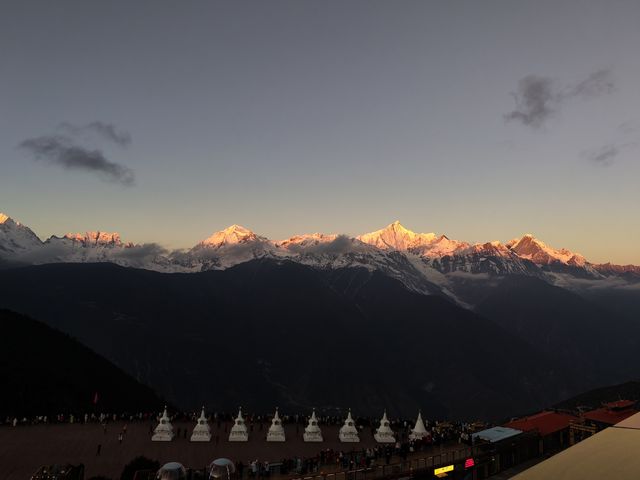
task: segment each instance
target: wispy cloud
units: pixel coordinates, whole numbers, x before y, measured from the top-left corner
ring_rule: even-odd
[[[637,127],[636,122],[630,120],[624,122],[619,125],[616,129],[617,132],[623,135],[629,135],[637,132]]]
[[[601,147],[587,151],[583,152],[583,157],[593,164],[599,166],[606,167],[612,165],[619,154],[620,150],[616,145],[608,144]]]
[[[623,278],[616,276],[594,279],[579,278],[568,275],[559,276],[562,281],[561,286],[568,286],[588,290],[602,290],[613,289],[633,291],[640,291],[640,282],[629,281]]]
[[[588,77],[574,85],[562,86],[552,79],[548,77],[529,75],[519,80],[517,90],[513,94],[516,106],[514,110],[504,115],[505,121],[515,121],[532,128],[537,129],[544,125],[547,120],[555,115],[564,105],[568,101],[575,98],[588,99],[612,93],[616,90],[611,70],[607,69],[601,69],[592,73]]]
[[[573,86],[569,86],[565,92],[563,92],[562,97],[566,99],[574,97],[580,97],[586,99],[592,98],[607,94],[613,93],[616,89],[612,73],[610,69],[601,69],[592,73],[584,80]]]
[[[340,255],[353,252],[363,252],[370,248],[369,246],[357,240],[351,238],[345,235],[341,234],[331,241],[323,242],[316,244],[304,246],[293,244],[289,245],[288,248],[291,252],[302,254],[321,255]]]
[[[170,252],[167,249],[156,243],[144,243],[146,244],[132,246],[121,250],[121,251],[114,253],[114,258],[127,260],[129,265],[142,265],[158,257],[166,255]]]
[[[118,129],[112,124],[99,121],[95,121],[84,125],[78,126],[65,122],[63,122],[58,125],[58,129],[70,135],[79,136],[86,133],[95,134],[105,139],[122,147],[126,147],[130,145],[132,141],[130,133]]]
[[[629,142],[621,143],[611,142],[602,146],[581,152],[581,156],[594,165],[602,167],[608,167],[614,164],[618,156],[625,150],[634,148],[638,145],[634,142]]]
[[[69,137],[65,135],[46,135],[27,139],[20,143],[18,147],[31,153],[34,159],[63,167],[69,170],[82,170],[98,174],[103,180],[119,183],[125,186],[131,186],[135,184],[135,175],[133,170],[126,166],[108,160],[101,150],[87,148],[76,143]]]

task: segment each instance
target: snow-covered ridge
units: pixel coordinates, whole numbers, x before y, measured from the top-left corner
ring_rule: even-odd
[[[190,249],[170,252],[155,243],[139,245],[122,241],[120,234],[97,231],[67,234],[61,237],[53,236],[43,242],[29,228],[0,213],[0,263],[36,264],[66,262],[110,262],[120,265],[166,272],[193,272],[227,268],[256,258],[269,258],[279,261],[288,260],[323,269],[332,269],[355,266],[380,271],[401,281],[410,288],[421,293],[445,293],[455,298],[454,290],[461,284],[509,274],[533,275],[555,283],[559,277],[566,284],[568,278],[599,279],[611,276],[640,277],[640,267],[590,264],[582,255],[564,249],[556,249],[528,234],[504,243],[497,241],[473,244],[433,233],[417,233],[405,228],[397,221],[379,230],[354,237],[343,235],[317,233],[297,235],[284,240],[273,241],[239,225],[233,225],[211,235]]]
[[[215,232],[209,237],[200,242],[198,245],[208,247],[218,248],[227,245],[232,245],[259,240],[268,240],[263,237],[258,237],[255,233],[244,227],[234,224],[221,231]]]
[[[5,257],[14,257],[21,255],[34,249],[38,249],[43,243],[32,230],[9,217],[8,215],[0,212],[0,261]]]
[[[508,258],[515,255],[521,259],[528,260],[538,265],[547,265],[558,263],[579,267],[589,264],[583,256],[565,249],[556,249],[547,245],[530,234],[503,243],[496,241],[475,244],[451,239],[446,236],[433,233],[416,233],[404,227],[398,220],[382,229],[354,237],[332,234],[319,233],[296,235],[285,240],[273,241],[239,225],[232,225],[211,235],[198,243],[189,251],[208,250],[239,250],[243,246],[255,250],[258,244],[262,253],[269,252],[274,255],[288,257],[292,253],[300,253],[307,249],[313,250],[322,245],[340,243],[361,250],[367,245],[385,252],[395,251],[404,252],[431,259],[457,255],[484,254]],[[68,233],[61,237],[52,236],[45,242],[41,242],[31,230],[10,218],[8,215],[0,213],[0,221],[7,242],[10,235],[27,238],[32,246],[42,243],[58,241],[70,241],[74,246],[126,248],[137,247],[132,243],[123,242],[118,233],[98,231],[89,231],[85,233]],[[343,239],[350,239],[345,243]]]
[[[550,247],[530,234],[526,234],[520,238],[517,238],[507,242],[507,247],[516,253],[522,258],[528,259],[539,265],[547,265],[554,262],[558,262],[570,265],[583,266],[587,263],[585,258],[578,253],[572,252],[566,249],[557,249]]]
[[[66,233],[63,238],[79,243],[86,247],[91,246],[105,245],[118,246],[124,245],[121,241],[119,233],[116,232],[112,233],[96,231],[89,231],[91,232],[79,233]],[[131,243],[127,246],[134,246]]]
[[[399,221],[395,221],[383,229],[361,235],[355,238],[361,241],[381,249],[393,249],[402,251],[431,244],[436,238],[435,233],[416,233],[407,229],[401,225]]]

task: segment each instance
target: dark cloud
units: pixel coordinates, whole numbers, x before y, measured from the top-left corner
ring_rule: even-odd
[[[76,126],[66,122],[60,123],[57,128],[73,136],[81,135],[85,133],[94,133],[105,139],[122,147],[126,147],[130,145],[132,141],[131,135],[125,131],[118,131],[114,125],[99,121],[95,121],[82,126]]]
[[[609,144],[598,148],[583,152],[583,156],[588,160],[595,165],[606,167],[612,165],[620,152],[620,148],[613,144]]]
[[[345,235],[338,235],[334,240],[327,242],[322,242],[312,245],[303,246],[292,244],[286,248],[293,253],[317,255],[339,255],[352,252],[358,252],[365,251],[368,247],[367,245],[357,240],[351,238]]]
[[[156,243],[146,243],[142,245],[136,245],[125,248],[114,254],[114,257],[120,259],[144,263],[145,260],[151,260],[159,256],[167,255],[168,251],[167,249]]]
[[[587,78],[576,84],[561,88],[551,78],[532,75],[527,76],[519,81],[517,91],[513,95],[516,105],[516,109],[504,115],[505,121],[516,121],[533,128],[539,128],[550,118],[568,101],[574,98],[588,99],[615,92],[615,84],[611,71],[607,69],[602,69],[590,74]]]
[[[18,260],[26,264],[38,264],[56,262],[60,261],[68,252],[68,247],[60,243],[44,242],[41,247],[23,252],[18,256]]]
[[[123,165],[108,160],[100,150],[92,150],[74,143],[70,137],[63,135],[50,135],[27,139],[20,143],[19,147],[31,153],[36,160],[41,160],[71,170],[82,170],[96,173],[105,180],[119,183],[126,186],[132,186],[135,182],[135,176],[133,170]]]
[[[507,121],[515,120],[534,128],[538,128],[550,117],[554,114],[556,106],[558,102],[558,95],[554,92],[553,81],[549,78],[530,75],[519,81],[517,92],[513,94],[516,104],[516,109],[504,116]]]

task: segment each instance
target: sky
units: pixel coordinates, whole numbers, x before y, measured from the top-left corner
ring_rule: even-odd
[[[452,238],[475,242],[510,239],[531,232],[548,244],[582,253],[591,261],[640,264],[640,54],[640,4],[637,0],[435,1],[320,0],[136,1],[4,0],[0,6],[0,210],[32,228],[40,237],[86,230],[118,231],[127,242],[158,242],[169,248],[189,247],[230,224],[240,224],[274,240],[311,232],[358,234],[378,229],[397,219],[413,231],[442,233]]]

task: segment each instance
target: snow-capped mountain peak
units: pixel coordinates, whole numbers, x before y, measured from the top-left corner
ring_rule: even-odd
[[[519,257],[527,259],[539,265],[546,265],[557,262],[570,265],[581,266],[586,265],[586,260],[582,255],[570,251],[566,249],[556,249],[549,246],[531,234],[525,234],[519,239],[514,239],[507,243],[507,247],[518,255]]]
[[[124,266],[168,272],[194,272],[229,268],[254,259],[268,258],[277,261],[291,261],[322,269],[354,267],[380,271],[403,282],[410,289],[424,293],[442,292],[460,300],[471,284],[478,285],[489,277],[499,277],[513,274],[535,276],[552,282],[581,288],[585,279],[596,280],[611,276],[621,277],[618,281],[640,282],[640,267],[590,264],[580,255],[565,249],[553,249],[530,233],[506,242],[467,243],[432,233],[415,233],[396,221],[384,228],[355,238],[343,235],[317,233],[298,235],[276,243],[239,225],[233,225],[213,234],[189,250],[168,251],[155,243],[136,245],[123,242],[118,234],[98,231],[66,234],[62,237],[52,236],[44,243],[28,228],[0,212],[0,268],[9,265],[27,265],[64,262],[69,263],[107,262]]]
[[[33,249],[41,246],[42,242],[32,230],[18,222],[14,220],[9,216],[0,212],[0,255],[5,254],[22,254]]]
[[[338,236],[334,234],[313,233],[309,234],[296,235],[288,239],[276,243],[276,246],[288,249],[292,247],[295,248],[304,248],[318,245],[334,241]]]
[[[199,246],[217,248],[226,245],[234,245],[259,240],[267,241],[267,239],[259,236],[250,230],[240,225],[234,224],[220,231],[214,233],[209,237],[199,243]]]
[[[381,249],[390,249],[404,251],[414,248],[427,245],[437,239],[435,233],[416,233],[405,228],[399,221],[395,221],[386,227],[380,230],[358,236],[357,239],[363,242],[374,246]]]
[[[83,233],[66,233],[63,238],[70,240],[75,243],[79,243],[86,247],[93,246],[122,246],[123,244],[119,234],[115,232],[111,233],[98,231],[91,231]]]

